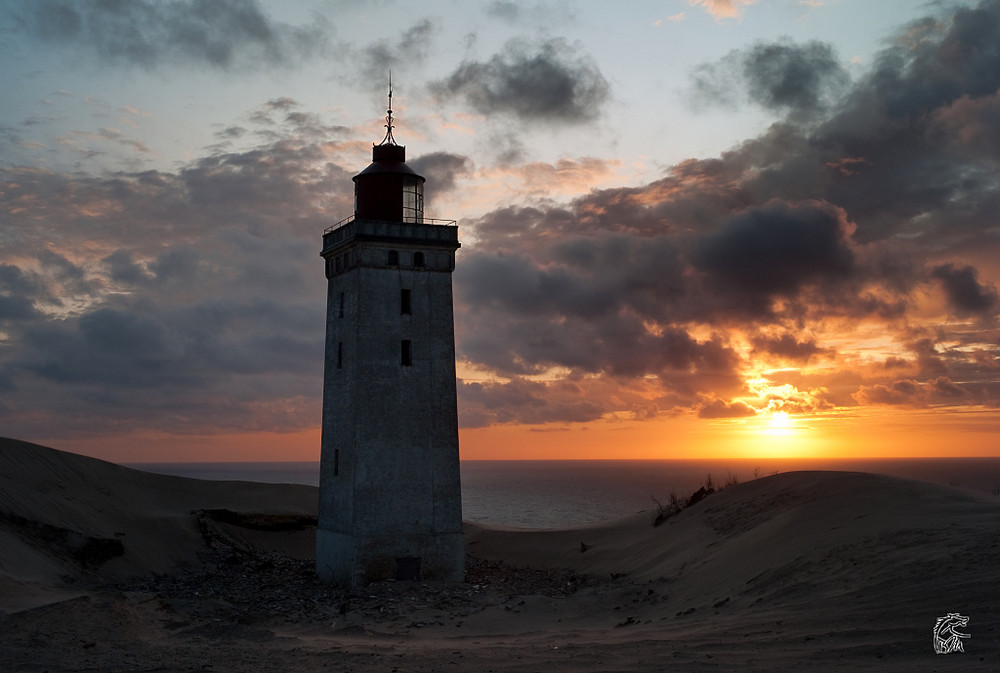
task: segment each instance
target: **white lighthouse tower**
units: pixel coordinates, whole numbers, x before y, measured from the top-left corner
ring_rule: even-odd
[[[405,164],[405,147],[394,142],[390,84],[385,138],[372,149],[372,163],[355,177],[355,214],[324,231],[322,252],[328,284],[319,517],[317,536],[317,572],[323,579],[350,587],[381,579],[417,580],[434,579],[460,580],[465,576],[457,418],[453,306],[451,276],[459,243],[456,222],[423,218],[423,178]]]

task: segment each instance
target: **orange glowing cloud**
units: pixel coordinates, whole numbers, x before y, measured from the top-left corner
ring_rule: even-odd
[[[757,3],[757,0],[688,0],[689,4],[694,7],[704,7],[708,13],[718,19],[729,18],[737,18],[741,16],[745,8]]]

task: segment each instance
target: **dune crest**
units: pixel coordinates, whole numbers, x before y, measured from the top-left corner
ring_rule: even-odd
[[[0,595],[0,612],[78,593],[80,584],[115,581],[168,573],[197,564],[204,545],[204,527],[228,525],[211,512],[265,512],[274,515],[315,517],[317,490],[310,486],[261,484],[248,482],[212,482],[153,474],[12,439],[0,438],[0,581],[6,589]],[[300,557],[312,554],[309,526],[296,535],[288,531],[259,542]]]
[[[969,582],[955,571],[962,565],[972,574],[984,563],[998,559],[994,551],[1000,529],[1000,499],[945,486],[875,474],[819,471],[779,474],[729,487],[653,528],[651,514],[640,514],[616,522],[573,530],[537,531],[492,528],[468,525],[467,540],[476,555],[539,567],[567,567],[581,574],[625,576],[637,581],[671,580],[678,594],[695,604],[709,605],[719,600],[741,600],[746,604],[801,595],[804,601],[816,600],[819,595],[843,593],[842,587],[861,594],[896,584],[910,587],[896,602],[909,600],[914,593],[945,598]],[[955,558],[957,549],[968,550],[961,564]]]

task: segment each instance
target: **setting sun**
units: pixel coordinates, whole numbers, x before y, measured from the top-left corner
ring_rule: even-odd
[[[772,413],[768,423],[770,430],[782,431],[790,429],[792,425],[792,420],[787,412],[781,411],[777,411]]]

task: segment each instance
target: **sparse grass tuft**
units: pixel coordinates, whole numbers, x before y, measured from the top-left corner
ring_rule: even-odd
[[[678,497],[675,491],[671,491],[668,504],[664,505],[654,497],[650,497],[657,506],[654,516],[653,525],[658,526],[671,517],[696,504],[705,498],[728,486],[738,484],[740,480],[730,473],[725,484],[717,489],[711,474],[707,474],[702,486],[685,498]]]
[[[670,500],[667,505],[663,504],[653,496],[650,497],[656,505],[656,509],[653,522],[654,527],[658,526],[668,519],[681,511],[681,508],[675,492],[671,492]]]

